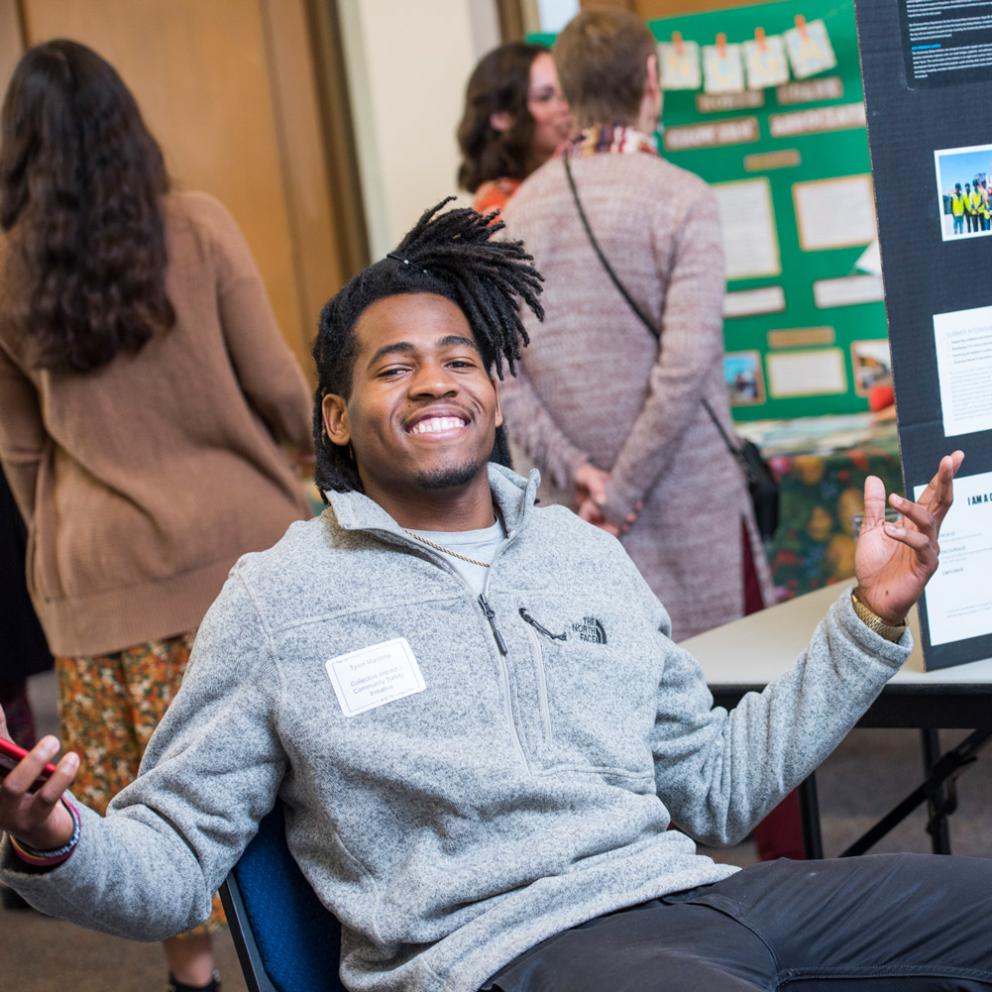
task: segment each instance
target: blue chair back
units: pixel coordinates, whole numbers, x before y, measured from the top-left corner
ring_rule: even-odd
[[[257,833],[221,888],[221,896],[249,992],[346,992],[338,977],[341,928],[337,920],[320,902],[289,852],[285,837],[285,825],[282,805],[279,801],[261,822]]]

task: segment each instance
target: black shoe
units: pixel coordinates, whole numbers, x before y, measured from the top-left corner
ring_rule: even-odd
[[[221,989],[219,972],[215,970],[209,983],[204,986],[192,986],[178,982],[170,972],[166,992],[220,992]]]

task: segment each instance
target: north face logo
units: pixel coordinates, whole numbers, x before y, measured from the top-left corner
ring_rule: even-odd
[[[591,643],[603,644],[607,644],[607,636],[602,622],[598,618],[588,616],[583,618],[582,622],[573,624],[572,629],[578,636],[580,640]]]

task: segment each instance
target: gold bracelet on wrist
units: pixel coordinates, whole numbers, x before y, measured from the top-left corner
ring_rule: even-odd
[[[860,620],[869,628],[887,640],[898,643],[906,629],[906,624],[893,625],[888,623],[858,598],[856,591],[852,589],[851,596],[853,609]]]

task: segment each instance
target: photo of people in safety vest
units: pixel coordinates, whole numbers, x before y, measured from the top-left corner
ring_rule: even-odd
[[[992,145],[934,151],[935,165],[942,239],[946,241],[992,233],[992,209],[989,204],[992,193]]]

